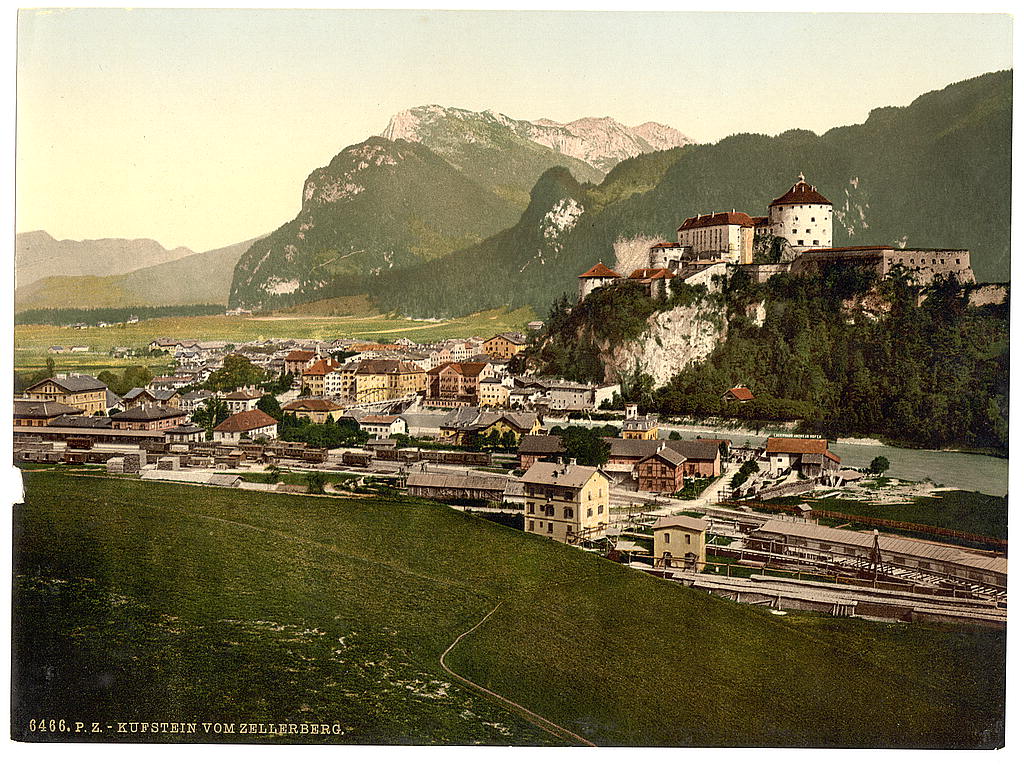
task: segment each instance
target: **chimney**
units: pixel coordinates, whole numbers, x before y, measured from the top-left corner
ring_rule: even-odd
[[[576,466],[577,464],[577,458],[570,458],[568,465],[572,466]]]

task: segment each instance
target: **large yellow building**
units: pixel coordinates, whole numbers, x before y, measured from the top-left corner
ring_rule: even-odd
[[[105,416],[107,412],[107,386],[95,378],[87,375],[73,375],[59,374],[28,387],[23,395],[25,399],[57,401],[62,404],[79,409],[86,415],[98,415]]]
[[[578,544],[583,540],[603,537],[605,529],[610,522],[609,484],[607,476],[599,468],[579,465],[537,461],[523,474],[520,494],[511,496],[510,501],[524,504],[524,531],[571,544]]]
[[[706,534],[709,523],[703,519],[684,515],[660,517],[653,527],[654,537],[654,565],[658,567],[673,568],[684,568],[700,570],[706,562]]]
[[[524,334],[512,332],[497,334],[483,343],[483,352],[495,359],[507,360],[527,349],[529,342]]]
[[[427,386],[427,375],[425,370],[413,363],[399,360],[379,359],[360,361],[354,371],[354,398],[357,403],[368,403],[396,399],[424,392]]]

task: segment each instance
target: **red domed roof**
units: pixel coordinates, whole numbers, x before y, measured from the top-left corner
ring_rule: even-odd
[[[620,275],[607,267],[601,262],[599,262],[588,271],[580,275],[578,278],[621,278]]]
[[[793,204],[808,204],[831,205],[830,201],[816,191],[816,188],[805,182],[803,175],[801,174],[798,181],[787,193],[772,201],[769,206]]]

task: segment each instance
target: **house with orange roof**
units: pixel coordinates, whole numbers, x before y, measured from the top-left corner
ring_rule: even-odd
[[[622,278],[622,276],[604,265],[603,262],[598,262],[596,265],[578,277],[579,285],[579,299],[581,302],[594,290],[598,288]]]
[[[764,455],[769,464],[768,472],[775,477],[789,470],[795,470],[810,478],[821,478],[838,474],[841,468],[841,459],[829,450],[828,440],[823,438],[783,437],[768,437],[766,444]]]
[[[732,402],[745,403],[754,400],[755,396],[746,386],[736,386],[726,391],[722,397],[722,401],[728,403]]]

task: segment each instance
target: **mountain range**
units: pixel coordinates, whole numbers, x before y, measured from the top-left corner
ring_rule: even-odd
[[[670,127],[650,123],[630,129],[608,118],[579,120],[563,125],[546,120],[537,123],[515,120],[500,114],[427,105],[401,112],[391,119],[383,134],[344,149],[326,166],[313,171],[304,183],[299,215],[253,245],[237,263],[229,301],[233,305],[267,309],[316,299],[328,292],[361,290],[366,280],[387,273],[398,273],[463,249],[516,223],[539,177],[552,166],[565,166],[579,179],[596,182],[605,177],[604,167],[652,148],[689,140]]]
[[[165,249],[151,240],[57,241],[44,232],[18,234],[16,307],[67,307],[72,295],[77,307],[210,302],[268,310],[343,295],[368,295],[378,309],[419,317],[451,316],[503,305],[531,305],[541,314],[560,293],[574,291],[576,276],[599,260],[622,267],[640,262],[650,241],[672,239],[681,220],[698,213],[738,209],[757,216],[802,173],[835,205],[834,245],[887,244],[898,246],[968,248],[979,281],[1006,281],[1009,277],[1011,71],[991,73],[922,95],[908,106],[875,108],[864,123],[832,129],[821,135],[797,129],[774,136],[741,133],[711,144],[694,144],[677,130],[653,122],[629,128],[608,118],[587,118],[565,123],[518,120],[496,112],[423,105],[394,115],[381,135],[344,149],[325,166],[311,172],[299,193],[299,214],[267,236],[207,253]]]
[[[254,240],[243,242],[195,254],[183,247],[171,252],[185,252],[174,260],[160,261],[153,265],[137,267],[137,263],[147,261],[144,257],[129,257],[122,265],[127,272],[107,275],[49,275],[21,285],[22,275],[18,270],[18,284],[15,294],[15,309],[21,311],[36,308],[114,308],[150,305],[226,304],[236,262]],[[152,240],[101,240],[108,242],[120,241],[124,244],[114,251],[130,252],[132,242],[148,242]],[[19,254],[23,234],[19,234]]]
[[[136,269],[168,262],[193,254],[192,250],[182,246],[169,251],[153,239],[124,239],[110,238],[91,240],[57,240],[45,231],[17,233],[15,259],[17,282],[24,286],[48,276],[67,275],[88,275],[101,276],[124,273]]]
[[[598,186],[578,182],[566,171],[549,171],[536,183],[530,206],[514,226],[464,250],[408,271],[366,280],[362,286],[379,308],[413,316],[444,317],[497,306],[531,305],[542,314],[562,292],[575,292],[577,276],[600,260],[612,267],[620,259],[633,268],[652,241],[673,240],[679,223],[693,214],[736,209],[763,216],[769,202],[787,190],[801,171],[835,206],[834,246],[887,244],[896,246],[966,248],[972,250],[972,264],[979,282],[1009,280],[1012,74],[1008,71],[986,74],[921,96],[907,107],[874,109],[863,124],[836,128],[820,136],[800,129],[774,136],[739,134],[713,144],[695,145],[640,156],[620,162]],[[552,216],[564,220],[557,231],[548,224]],[[572,209],[571,221],[559,213]]]

